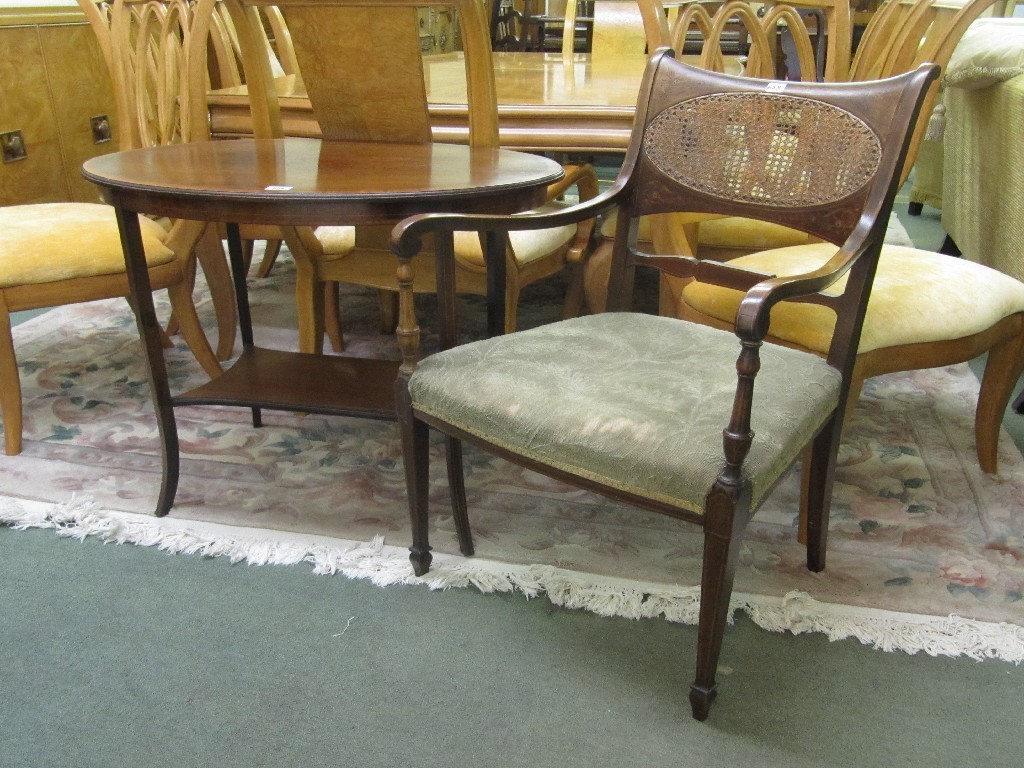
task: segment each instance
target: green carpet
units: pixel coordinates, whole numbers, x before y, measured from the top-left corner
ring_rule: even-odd
[[[989,766],[1019,766],[1019,715],[1024,666],[875,652],[853,641],[830,643],[820,635],[777,635],[760,630],[743,617],[729,631],[724,649],[721,699],[704,725],[691,720],[686,699],[697,632],[693,628],[654,620],[608,619],[513,595],[483,596],[470,589],[428,594],[418,587],[377,588],[364,581],[314,576],[307,568],[231,566],[226,560],[167,555],[153,549],[64,540],[49,532],[0,530],[0,650],[6,663],[0,691],[0,767],[112,766],[424,766],[666,766]]]

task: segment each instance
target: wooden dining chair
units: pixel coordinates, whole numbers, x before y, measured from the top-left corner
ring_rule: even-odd
[[[114,208],[98,203],[50,203],[0,207],[0,412],[3,418],[5,450],[8,455],[18,454],[22,447],[23,416],[20,385],[10,319],[10,312],[128,296],[129,287]],[[199,10],[184,2],[174,4],[144,0],[118,0],[103,7],[81,0],[89,18],[98,20],[109,33],[102,36],[100,48],[112,72],[117,100],[117,118],[113,128],[122,134],[121,147],[188,139],[192,117],[187,86],[190,68],[187,42],[191,35],[203,35],[208,9]],[[206,227],[202,223],[179,221],[169,229],[147,218],[141,223],[149,276],[154,290],[166,289],[183,337],[202,367],[213,378],[222,371],[202,328],[192,300],[191,260]]]
[[[192,61],[190,47],[194,39],[204,47],[212,14],[206,8],[180,7],[172,0],[118,4],[112,0],[78,0],[103,53],[113,85],[118,112],[114,129],[121,150],[209,138],[204,96],[206,92],[205,53]],[[194,275],[196,260],[203,267],[217,319],[218,337],[216,352],[218,359],[226,360],[233,354],[236,325],[234,296],[224,254],[213,228],[202,229],[191,255],[187,259],[190,275]],[[178,316],[172,314],[167,333],[178,331]],[[158,66],[155,60],[156,55],[165,58]]]
[[[694,718],[705,719],[716,693],[716,672],[744,527],[782,475],[809,445],[811,487],[803,500],[809,516],[808,567],[817,572],[824,568],[829,507],[845,407],[866,304],[914,119],[936,69],[928,66],[894,79],[845,86],[793,83],[777,89],[757,80],[721,75],[680,64],[664,51],[650,61],[639,98],[636,124],[624,164],[612,187],[596,199],[557,214],[502,217],[427,215],[410,218],[395,229],[393,240],[403,276],[400,340],[404,354],[397,387],[413,537],[410,559],[418,576],[430,567],[429,428],[448,436],[450,494],[462,553],[473,554],[461,463],[462,440],[554,478],[703,527],[704,537],[696,674],[689,694]],[[549,324],[515,334],[458,345],[453,321],[442,329],[442,351],[420,359],[411,285],[421,241],[430,236],[443,263],[452,263],[453,232],[561,225],[587,218],[619,205],[609,312]],[[637,247],[639,217],[673,210],[741,213],[806,229],[830,243],[832,257],[819,269],[779,278],[685,254],[648,254]],[[642,267],[727,285],[744,293],[734,332],[629,310],[635,274]],[[839,317],[825,357],[764,342],[772,310],[794,301],[824,305]],[[439,285],[444,318],[455,311],[450,277]],[[822,151],[839,139],[844,152]]]
[[[229,12],[222,2],[218,2],[211,20],[209,41],[210,57],[210,88],[219,89],[244,85],[243,68],[237,34]],[[271,73],[275,78],[288,76],[301,77],[288,28],[279,9],[275,6],[266,6],[260,9],[263,36],[271,66]],[[242,225],[241,232],[244,261],[247,271],[254,255],[256,241],[264,241],[263,255],[257,269],[257,276],[261,278],[269,275],[280,253],[282,242],[278,227],[247,225]],[[226,238],[224,226],[220,225],[217,232],[222,240]]]
[[[416,11],[421,4],[411,0],[327,0],[314,4],[296,0],[277,1],[290,30],[299,66],[323,138],[331,142],[355,139],[403,143],[432,142]],[[337,307],[337,283],[366,285],[379,290],[385,330],[394,330],[398,288],[387,238],[389,227],[329,227],[315,229],[285,228],[283,235],[296,261],[296,295],[301,351],[321,352],[325,325],[325,286],[330,309]],[[593,224],[514,233],[506,243],[505,330],[514,330],[519,293],[525,284],[569,269],[571,277],[564,312],[575,315],[582,303],[581,263],[588,251]],[[497,111],[489,34],[482,6],[477,0],[445,0],[431,5],[451,7],[458,12],[466,75],[470,145],[483,147],[498,147]],[[239,35],[257,138],[283,135],[279,108],[255,11],[265,0],[225,0]],[[475,234],[459,237],[457,271],[460,291],[487,295],[486,247]],[[590,167],[568,167],[565,179],[549,191],[552,202],[564,193],[568,185],[577,184],[581,198],[597,194],[596,175]],[[434,291],[433,270],[422,270],[418,291]],[[332,341],[336,351],[344,348],[340,333]],[[426,250],[421,258],[426,261],[433,257]],[[332,252],[327,243],[339,244]]]

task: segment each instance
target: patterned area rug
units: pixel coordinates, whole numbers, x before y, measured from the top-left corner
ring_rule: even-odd
[[[265,427],[252,429],[247,410],[209,407],[177,409],[183,455],[180,491],[169,519],[152,518],[160,477],[156,429],[132,317],[124,301],[111,301],[56,309],[15,328],[25,404],[25,449],[19,457],[0,456],[0,520],[14,527],[45,526],[70,536],[91,536],[261,563],[310,563],[319,571],[371,578],[380,583],[415,582],[405,554],[410,538],[397,426],[364,420],[265,412]],[[1023,660],[1024,645],[1024,461],[1005,434],[1000,447],[1000,475],[986,475],[976,466],[972,422],[979,383],[965,365],[876,378],[868,383],[844,438],[835,492],[826,572],[810,574],[796,536],[798,476],[790,474],[751,523],[737,576],[735,604],[768,629],[825,632],[834,638],[853,636],[882,648]],[[436,565],[423,582],[437,589],[470,584],[486,591],[516,589],[601,613],[694,622],[702,540],[697,528],[627,508],[468,449],[467,487],[478,556],[458,557],[439,445],[433,468],[432,518]],[[285,257],[268,280],[250,280],[258,344],[294,349],[291,264]],[[369,291],[347,289],[342,302],[349,354],[397,357],[396,344],[377,330],[376,299]],[[520,317],[524,327],[557,319],[562,285],[556,281],[526,290]],[[180,343],[167,356],[173,392],[203,381],[203,372]],[[482,302],[466,296],[460,306],[467,338],[481,332]],[[430,344],[431,296],[417,305]],[[198,302],[203,319],[213,326],[208,298]]]

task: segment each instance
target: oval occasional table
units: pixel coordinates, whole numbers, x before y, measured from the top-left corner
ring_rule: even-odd
[[[548,159],[508,150],[470,148],[464,145],[333,142],[302,138],[272,140],[245,139],[178,144],[108,154],[86,161],[82,171],[116,210],[131,292],[130,299],[144,346],[163,453],[163,475],[156,513],[164,516],[173,504],[179,474],[179,449],[174,411],[175,405],[235,405],[253,408],[254,425],[259,426],[261,408],[395,419],[394,385],[399,362],[264,349],[254,345],[238,224],[302,226],[387,224],[413,214],[435,212],[510,213],[531,208],[544,201],[545,188],[563,175],[562,166]],[[218,378],[175,396],[170,391],[139,227],[139,213],[191,220],[226,222],[243,351],[235,363]],[[488,328],[499,328],[503,316],[504,256],[488,252]]]

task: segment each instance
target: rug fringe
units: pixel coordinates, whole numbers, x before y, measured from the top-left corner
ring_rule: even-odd
[[[380,534],[368,542],[341,542],[326,537],[308,536],[262,531],[260,537],[240,534],[239,529],[222,525],[98,510],[93,502],[75,498],[58,505],[5,498],[0,501],[0,522],[14,529],[52,528],[58,535],[83,540],[92,536],[109,543],[156,547],[168,553],[230,558],[230,562],[254,565],[311,565],[314,573],[370,580],[376,585],[421,584],[435,590],[474,587],[483,593],[519,592],[530,598],[545,594],[552,603],[565,608],[587,610],[605,617],[660,618],[679,623],[696,624],[699,610],[699,587],[647,584],[544,566],[524,566],[437,554],[431,571],[420,579],[413,575],[405,549],[387,546]],[[967,656],[974,659],[997,659],[1018,664],[1024,661],[1024,627],[1006,623],[984,622],[952,616],[936,617],[822,603],[796,590],[781,598],[735,593],[730,612],[745,612],[757,625],[774,632],[823,633],[832,641],[851,638],[882,651],[923,652],[933,656]]]

